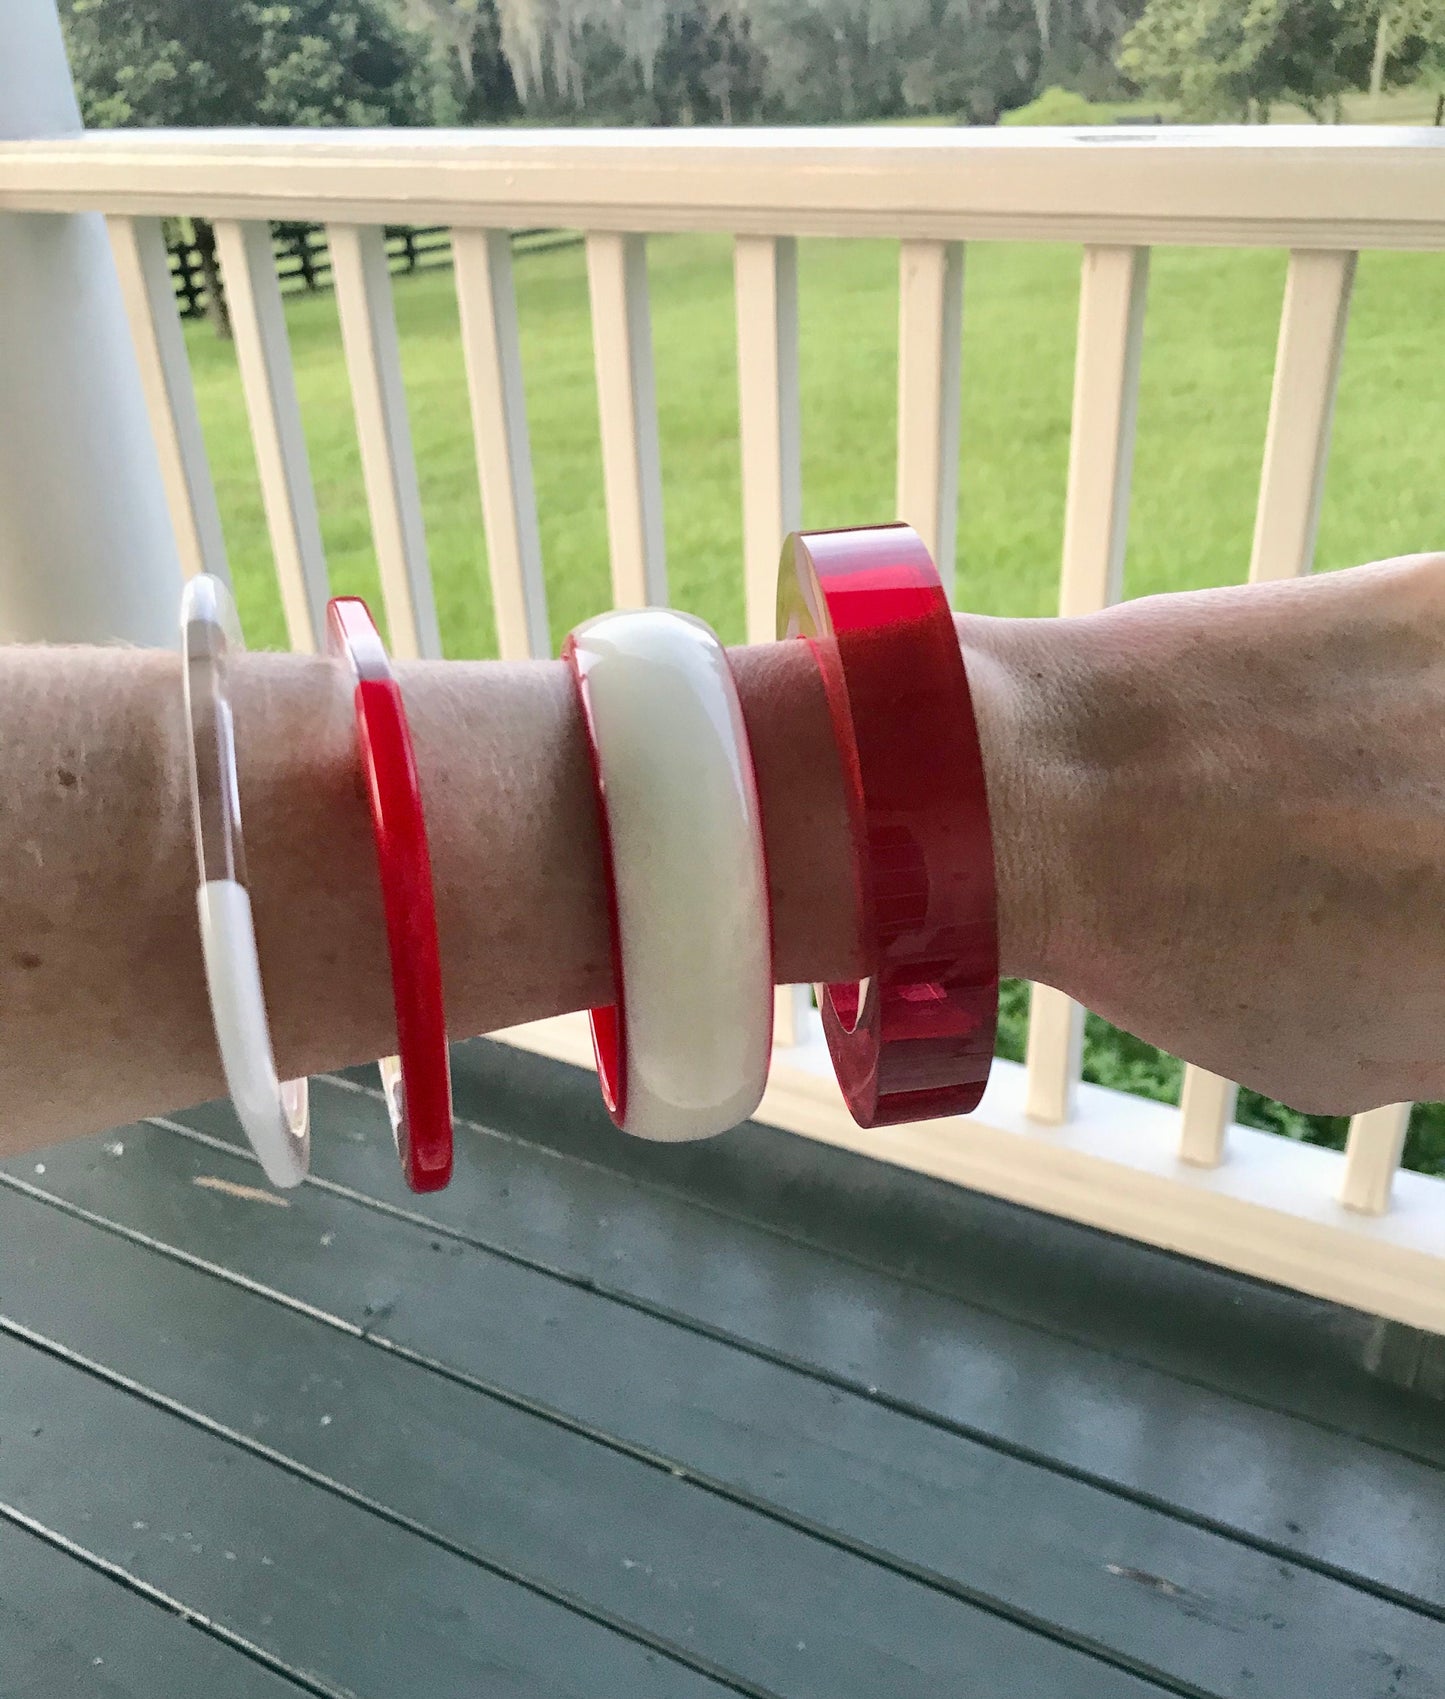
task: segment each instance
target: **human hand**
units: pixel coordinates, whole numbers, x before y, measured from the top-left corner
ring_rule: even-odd
[[[959,620],[985,741],[999,858],[1005,970],[1055,985],[1139,1037],[1308,1112],[1344,1113],[1390,1101],[1445,1096],[1445,668],[1445,556],[1416,556],[1302,580],[1150,598],[1068,622]]]

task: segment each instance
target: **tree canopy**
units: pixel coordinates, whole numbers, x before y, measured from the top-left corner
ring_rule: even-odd
[[[328,125],[393,125],[433,121],[433,86],[426,45],[383,0],[81,0],[66,0],[61,14],[84,121],[93,126]]]
[[[1363,89],[1371,81],[1372,63],[1378,66],[1377,82],[1391,63],[1397,77],[1416,71],[1430,41],[1445,38],[1445,0],[1149,0],[1143,15],[1124,40],[1117,60],[1122,71],[1146,92],[1176,103],[1182,116],[1200,118],[1266,116],[1273,103],[1291,102],[1318,119],[1338,115],[1338,98],[1349,89]]]
[[[1294,102],[1318,118],[1336,116],[1343,91],[1411,79],[1445,89],[1445,0],[61,0],[72,60],[87,122],[98,125],[478,123],[526,115],[553,122],[688,124],[763,120],[845,122],[932,112],[987,123],[1055,88],[1097,102],[1141,91],[1194,118],[1264,116],[1275,102]]]

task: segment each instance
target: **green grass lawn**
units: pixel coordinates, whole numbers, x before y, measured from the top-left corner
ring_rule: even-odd
[[[1126,579],[1128,595],[1237,581],[1246,574],[1286,259],[1280,253],[1163,249],[1153,254]],[[976,244],[966,256],[958,603],[990,614],[1041,615],[1055,608],[1067,455],[1079,253],[1061,246]],[[1438,382],[1445,260],[1427,255],[1363,256],[1345,355],[1319,549],[1323,568],[1444,544],[1445,387]],[[737,390],[730,248],[725,239],[683,236],[654,239],[649,254],[670,584],[674,603],[706,616],[730,641],[742,637]],[[818,527],[893,518],[897,244],[808,241],[799,248],[805,524]],[[605,522],[584,258],[579,246],[519,256],[515,276],[553,638],[609,603]],[[495,652],[482,529],[450,272],[397,279],[396,304],[441,626],[448,655],[481,657]],[[333,587],[379,599],[334,302],[327,294],[290,300],[288,322]],[[285,645],[233,351],[203,324],[187,331],[242,617],[254,645]],[[1091,1027],[1091,1076],[1161,1096],[1177,1095],[1177,1071],[1167,1060],[1097,1024]],[[1248,1118],[1335,1143],[1340,1130],[1249,1101]],[[1445,1167],[1445,1140],[1430,1111],[1412,1138],[1412,1160]],[[1012,993],[1005,1049],[1018,1049],[1019,993]]]
[[[1238,580],[1246,570],[1285,263],[1276,253],[1163,249],[1153,255],[1126,586],[1131,594]],[[1063,247],[976,244],[966,258],[958,592],[961,604],[993,613],[1046,614],[1055,605],[1071,394],[1078,253]],[[1436,381],[1445,263],[1431,255],[1367,255],[1362,259],[1345,359],[1320,544],[1321,565],[1334,566],[1445,542],[1438,473],[1445,445],[1445,391]],[[722,239],[671,236],[651,243],[650,270],[672,599],[710,619],[729,639],[742,635],[735,339],[729,245]],[[800,267],[805,523],[820,526],[893,518],[897,246],[888,242],[802,243]],[[554,637],[608,602],[608,566],[585,269],[580,246],[518,257],[517,287],[538,499]],[[450,272],[397,279],[396,303],[437,595],[448,653],[483,656],[494,650],[480,513]],[[334,587],[374,594],[377,587],[333,297],[291,298],[287,319]],[[285,642],[233,352],[200,323],[187,332],[234,574],[253,643]]]

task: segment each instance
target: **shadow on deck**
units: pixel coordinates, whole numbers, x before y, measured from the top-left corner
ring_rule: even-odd
[[[1145,1699],[1154,1694],[1368,1699],[1445,1694],[1445,1406],[1365,1372],[1382,1341],[1371,1320],[752,1126],[704,1148],[644,1148],[612,1132],[584,1075],[480,1042],[459,1050],[457,1180],[435,1199],[404,1192],[379,1099],[358,1079],[314,1085],[314,1182],[285,1198],[265,1192],[222,1106],[57,1149],[0,1170],[0,1686],[3,1699],[278,1699],[300,1694],[388,1699],[687,1699],[738,1694],[795,1699]]]

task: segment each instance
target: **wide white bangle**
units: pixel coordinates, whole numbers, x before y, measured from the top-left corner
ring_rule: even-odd
[[[597,782],[599,818],[611,899],[616,1007],[591,1011],[603,1096],[618,1126],[640,1137],[670,1142],[706,1138],[739,1123],[757,1107],[766,1082],[772,1034],[772,951],[766,868],[756,785],[746,730],[726,653],[709,627],[690,616],[652,609],[611,613],[576,628],[563,647],[578,686]]]
[[[279,1082],[271,1044],[245,869],[234,732],[227,677],[228,656],[245,648],[234,605],[225,583],[204,573],[186,582],[181,603],[184,696],[188,730],[192,813],[199,877],[197,897],[201,940],[212,1018],[228,1090],[243,1129],[269,1180],[279,1187],[294,1187],[309,1169],[309,1118],[306,1080]]]

